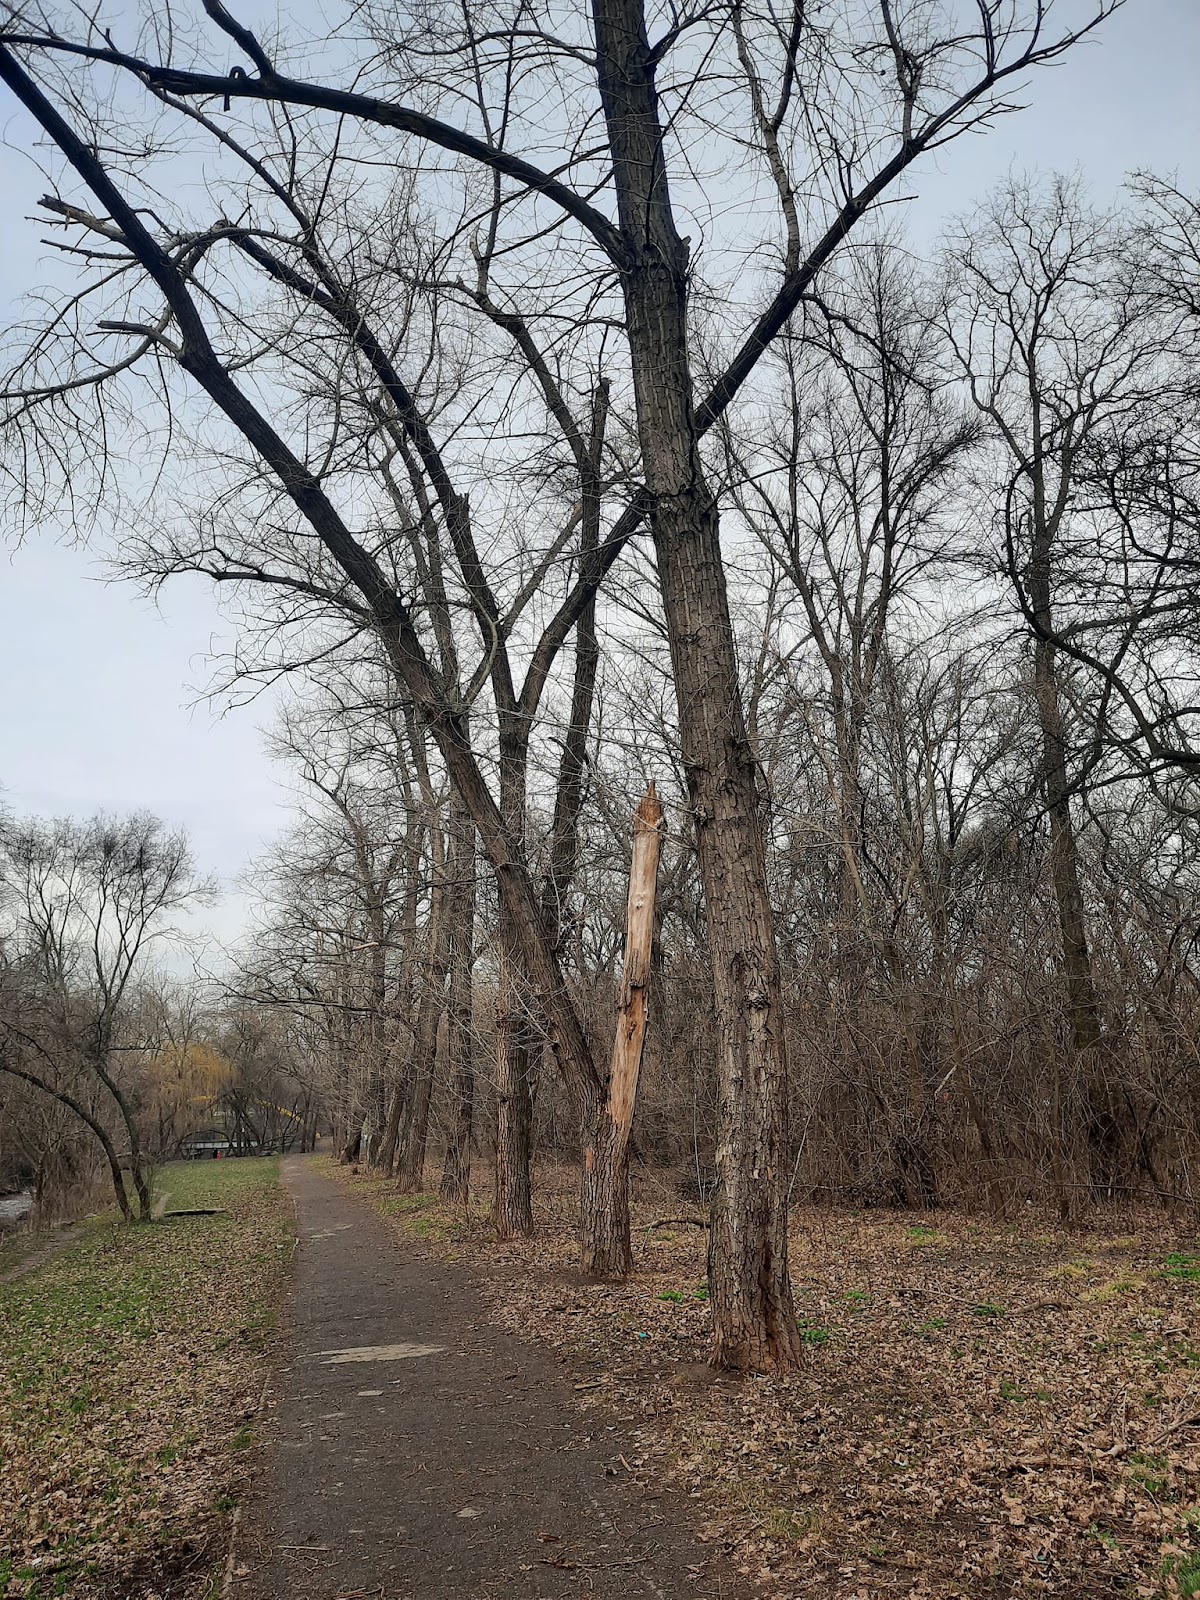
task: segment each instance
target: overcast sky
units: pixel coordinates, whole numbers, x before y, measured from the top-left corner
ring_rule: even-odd
[[[95,556],[33,537],[16,551],[0,554],[0,798],[12,811],[56,815],[147,808],[190,831],[199,863],[230,890],[239,871],[286,821],[289,788],[261,751],[260,732],[269,704],[220,713],[203,700],[210,656],[232,637],[209,592],[198,580],[176,581],[156,607],[127,587],[103,583]],[[925,239],[935,236],[945,219],[980,198],[1012,167],[1044,171],[1080,168],[1098,200],[1111,199],[1126,172],[1140,167],[1178,175],[1188,188],[1200,181],[1200,0],[1129,0],[1101,34],[1030,80],[1027,110],[984,135],[956,142],[915,172],[913,227]],[[6,221],[0,263],[0,299],[9,318],[19,315],[21,297],[46,277],[40,228],[25,220],[43,185],[18,150],[28,128],[1,98],[0,196]],[[245,914],[243,898],[231,891],[207,919],[218,938],[234,938]],[[311,8],[297,3],[288,12],[298,31]]]

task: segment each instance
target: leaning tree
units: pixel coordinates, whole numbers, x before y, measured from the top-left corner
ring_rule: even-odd
[[[786,1266],[786,1061],[782,1001],[755,760],[741,699],[714,474],[703,441],[720,417],[735,423],[743,387],[848,235],[919,157],[1014,107],[1024,76],[1092,30],[1120,0],[1065,7],[1054,0],[847,0],[779,9],[735,1],[650,11],[637,0],[595,0],[590,10],[471,3],[409,11],[369,2],[310,52],[260,38],[214,0],[204,3],[235,62],[211,65],[215,37],[160,7],[125,42],[117,19],[8,4],[0,37],[0,77],[63,159],[62,181],[45,204],[83,281],[63,292],[9,390],[18,471],[81,487],[77,457],[119,440],[113,394],[137,395],[127,422],[142,428],[150,405],[171,411],[170,451],[187,438],[192,475],[206,459],[217,469],[200,517],[144,519],[143,571],[205,571],[375,632],[470,815],[498,885],[501,916],[584,1124],[583,1259],[597,1273],[625,1268],[629,1229],[609,1214],[625,1204],[605,1127],[605,1082],[564,984],[509,792],[490,785],[470,708],[488,686],[502,734],[528,736],[553,662],[628,542],[644,526],[652,541],[678,708],[682,758],[704,892],[717,1043],[720,1125],[709,1251],[716,1362],[741,1367],[790,1367],[800,1354]],[[448,669],[403,531],[413,520],[435,531],[454,569],[445,603],[472,624],[478,667],[460,683]],[[528,665],[523,689],[511,677],[512,621],[541,589],[545,626],[517,642]],[[541,540],[522,563],[514,530]],[[205,183],[179,149],[203,150]],[[386,492],[396,467],[403,503]]]

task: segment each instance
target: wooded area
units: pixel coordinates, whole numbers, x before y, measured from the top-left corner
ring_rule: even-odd
[[[1035,74],[1101,25],[1118,1],[982,0],[645,8],[633,0],[595,0],[593,9],[365,4],[329,38],[266,37],[208,0],[205,21],[158,9],[134,29],[39,5],[3,7],[0,78],[57,154],[42,217],[66,274],[10,341],[3,456],[19,527],[103,533],[122,573],[150,587],[196,573],[219,584],[241,628],[226,682],[241,693],[289,679],[273,749],[299,786],[298,823],[255,868],[259,921],[226,980],[221,1028],[260,1031],[246,1062],[280,1059],[306,1130],[317,1105],[344,1156],[422,1190],[436,1161],[446,1198],[492,1182],[499,1238],[530,1232],[533,1151],[579,1155],[581,1265],[600,1279],[630,1271],[629,1169],[662,1164],[711,1204],[707,1267],[715,1365],[786,1372],[803,1356],[788,1273],[787,1206],[800,1200],[990,1210],[1048,1204],[1064,1219],[1115,1200],[1194,1205],[1198,1124],[1195,686],[1200,517],[1200,203],[1163,174],[1132,179],[1120,208],[1098,210],[1079,179],[1011,180],[927,252],[881,207],[932,153],[1017,111]],[[6,937],[0,1067],[26,1087],[46,1035],[6,1002],[19,991],[66,1013],[117,982],[100,961],[62,990],[30,888],[51,834],[12,825],[3,844],[14,918]],[[74,1056],[116,1103],[136,1176],[140,1136],[107,1063],[107,1012],[93,1004]],[[629,880],[650,840],[662,853],[654,929]],[[52,1072],[49,1094],[107,1136],[112,1120]],[[623,956],[627,918],[654,937],[646,968]]]

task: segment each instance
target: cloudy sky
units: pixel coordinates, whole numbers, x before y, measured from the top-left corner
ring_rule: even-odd
[[[249,858],[286,822],[289,787],[260,749],[260,728],[270,715],[269,703],[223,711],[205,699],[210,657],[231,639],[231,629],[200,581],[176,581],[156,607],[127,587],[105,583],[97,555],[33,537],[0,553],[0,799],[13,811],[55,815],[147,808],[190,831],[201,867],[219,877],[230,891],[208,919],[218,939],[235,937],[245,908],[232,883]],[[954,143],[916,173],[912,224],[923,239],[933,237],[947,217],[968,206],[1009,170],[1081,170],[1099,200],[1111,199],[1126,172],[1141,167],[1176,174],[1191,188],[1200,178],[1200,0],[1128,0],[1103,33],[1030,81],[1027,110],[990,133]],[[21,300],[47,276],[40,228],[26,220],[43,185],[23,153],[29,125],[0,98],[0,194],[5,222],[0,264],[0,302],[8,319],[19,317]],[[305,33],[306,5],[291,7],[289,25]]]

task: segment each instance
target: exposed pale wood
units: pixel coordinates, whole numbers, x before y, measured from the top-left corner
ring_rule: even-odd
[[[629,1141],[648,1018],[649,979],[654,930],[656,887],[664,821],[663,810],[652,781],[636,812],[627,911],[623,975],[618,999],[617,1022],[610,1068],[607,1110],[622,1141]]]
[[[628,1178],[630,1140],[647,1025],[657,877],[664,826],[664,812],[652,781],[635,814],[622,982],[618,994],[616,1027],[606,1097],[596,1116],[594,1135],[585,1153],[583,1215],[588,1222],[582,1242],[582,1269],[591,1276],[605,1278],[625,1276],[632,1266],[629,1223]]]

